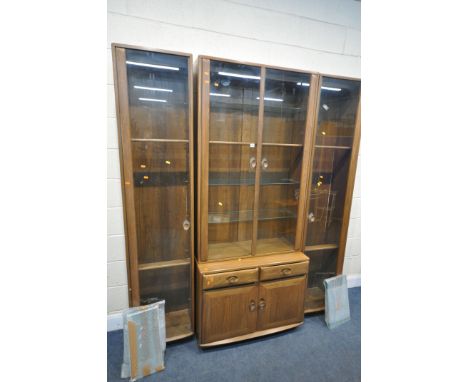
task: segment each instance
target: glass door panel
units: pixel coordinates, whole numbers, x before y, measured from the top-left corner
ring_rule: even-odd
[[[310,260],[309,265],[308,288],[306,292],[305,307],[305,312],[312,312],[325,309],[323,280],[336,275],[337,269],[337,264],[345,204],[345,196],[347,187],[356,120],[360,91],[360,81],[329,78],[324,77],[322,81],[320,94],[318,119],[310,183],[309,206],[305,242],[305,252]]]
[[[324,249],[316,251],[306,251],[305,253],[309,258],[309,274],[305,300],[305,311],[311,311],[324,309],[325,303],[325,298],[323,282],[325,279],[336,276],[337,260],[338,252],[336,248],[334,249]]]
[[[166,299],[166,332],[169,339],[188,335],[192,332],[191,325],[191,219],[191,206],[189,122],[190,111],[189,106],[189,57],[132,49],[125,49],[125,65],[127,77],[128,108],[132,170],[134,213],[135,218],[140,304],[148,304],[159,299]]]
[[[308,224],[306,238],[306,246],[323,245],[338,245],[343,218],[344,202],[353,142],[356,115],[359,98],[360,83],[356,81],[324,78],[321,90],[316,141],[314,152],[309,201]]]
[[[360,91],[360,82],[358,81],[323,77],[320,94],[318,121],[316,140],[316,145],[321,146],[335,146],[351,148],[353,143],[356,115]]]
[[[137,227],[138,256],[140,265],[151,263],[190,258],[190,231],[187,225],[190,221],[190,196],[188,174],[188,143],[139,141],[132,143],[135,211]]]
[[[191,332],[191,321],[190,312],[187,305],[191,298],[191,262],[175,266],[144,270],[140,270],[140,282],[141,304],[147,304],[155,301],[155,297],[161,299],[165,299],[166,323],[166,334],[167,338],[176,338]]]
[[[348,171],[351,155],[351,149],[337,149],[316,147],[313,161],[312,180],[311,178],[309,207],[308,224],[306,239],[306,245],[330,244],[334,244],[338,245],[341,228]]]
[[[131,132],[133,139],[145,138],[154,139],[177,139],[188,140],[189,136],[188,131],[188,62],[187,57],[137,50],[126,49],[126,56]]]
[[[278,252],[285,252],[294,250],[296,234],[304,140],[306,125],[310,79],[310,74],[305,74],[272,69],[267,69],[265,83],[263,136],[262,151],[260,167],[261,175],[258,208],[258,216],[256,254],[264,254]]]
[[[208,259],[211,260],[251,255],[255,182],[255,175],[257,148],[257,132],[259,105],[260,68],[245,65],[211,61],[210,66],[210,106],[209,129],[209,179],[208,202]]]

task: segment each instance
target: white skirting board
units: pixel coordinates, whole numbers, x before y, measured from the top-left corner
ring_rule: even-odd
[[[122,312],[112,313],[107,315],[107,332],[112,331],[119,330],[123,329]],[[348,288],[361,287],[361,274],[355,274],[353,275],[347,275],[347,282]]]
[[[116,312],[118,313],[114,313],[108,314],[107,319],[107,330],[108,332],[123,329],[123,325],[122,312]]]
[[[348,290],[349,288],[360,287],[361,285],[361,274],[350,274],[352,275],[347,275],[347,280]]]

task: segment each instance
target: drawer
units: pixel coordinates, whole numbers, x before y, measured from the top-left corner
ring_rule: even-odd
[[[258,281],[258,268],[251,269],[228,272],[205,275],[203,275],[203,289],[208,289],[224,287],[252,283]]]
[[[260,280],[264,281],[265,280],[269,280],[276,279],[293,276],[307,274],[309,264],[306,260],[306,262],[295,263],[279,265],[277,266],[273,266],[261,267],[260,274]]]

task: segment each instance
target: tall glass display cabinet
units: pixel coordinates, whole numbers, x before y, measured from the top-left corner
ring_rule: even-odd
[[[309,182],[309,196],[307,202],[307,215],[305,233],[305,253],[309,259],[308,287],[305,302],[305,312],[316,312],[324,309],[324,293],[323,280],[342,273],[348,227],[360,139],[360,81],[344,78],[321,76],[318,116],[314,130],[311,168]]]
[[[122,180],[130,304],[134,306],[145,305],[160,299],[165,299],[167,341],[188,337],[193,333],[193,263],[194,243],[193,230],[193,133],[192,58],[190,54],[157,51],[122,45],[112,44],[113,55]]]
[[[197,234],[198,240],[197,263],[197,334],[201,346],[212,346],[268,334],[298,326],[303,322],[305,289],[307,284],[308,258],[301,252],[304,244],[304,224],[306,217],[307,190],[310,174],[310,158],[319,79],[317,74],[201,56],[199,60],[198,135],[198,215]]]

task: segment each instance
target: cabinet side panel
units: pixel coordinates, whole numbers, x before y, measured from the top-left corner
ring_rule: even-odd
[[[348,231],[350,214],[355,180],[358,156],[360,144],[361,126],[361,102],[359,98],[357,114],[356,118],[355,133],[353,141],[353,147],[351,157],[348,179],[346,188],[346,192],[343,216],[343,223],[340,235],[340,241],[337,264],[337,274],[341,274],[343,269],[343,265],[345,253],[347,236]]]
[[[119,131],[120,154],[120,158],[122,165],[122,185],[125,222],[127,242],[127,255],[129,266],[129,283],[131,291],[131,306],[138,306],[140,302],[138,265],[138,249],[134,200],[133,171],[130,123],[128,94],[125,49],[114,47],[114,64],[116,83],[116,104],[118,116],[117,118]]]

